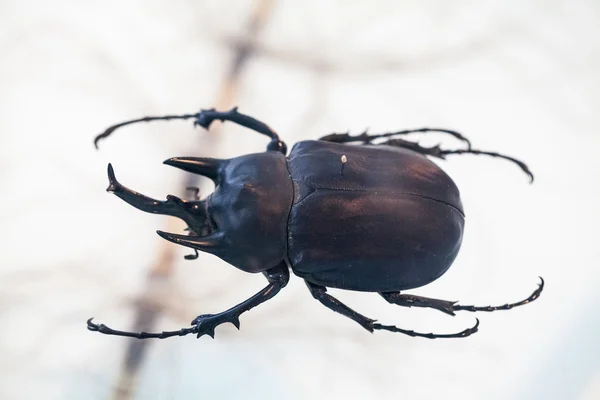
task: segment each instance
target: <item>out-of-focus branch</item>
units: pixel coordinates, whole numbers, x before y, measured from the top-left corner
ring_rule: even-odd
[[[152,300],[159,293],[167,291],[174,268],[175,255],[174,246],[166,241],[162,241],[154,262],[148,270],[145,287],[136,308],[132,331],[154,331],[154,325],[162,310],[163,306]],[[234,51],[232,63],[228,73],[222,81],[215,104],[215,108],[224,109],[232,106],[236,96],[240,76],[249,58],[253,55],[256,35],[267,22],[272,6],[272,0],[261,0],[256,5],[250,18],[246,34],[247,39],[243,42],[233,44]],[[124,400],[131,399],[136,392],[138,374],[145,357],[149,341],[131,340],[128,345],[116,386],[111,398],[118,400]],[[182,228],[180,221],[170,218],[167,223],[167,227],[163,230],[170,232],[177,231]],[[182,191],[186,187],[195,185],[195,178],[190,175],[182,184]]]
[[[289,63],[295,66],[319,71],[323,73],[352,73],[357,74],[394,72],[427,68],[433,68],[450,63],[464,60],[465,58],[487,49],[495,42],[497,42],[496,38],[486,36],[479,39],[445,51],[406,58],[395,57],[388,54],[364,53],[342,53],[336,52],[329,54],[316,51],[301,50],[286,48],[277,48],[263,44],[254,47],[256,55],[270,59]],[[216,37],[216,40],[235,47],[244,45],[249,39],[241,37],[222,37]]]

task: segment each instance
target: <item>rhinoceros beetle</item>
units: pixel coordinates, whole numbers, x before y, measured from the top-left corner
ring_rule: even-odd
[[[478,331],[479,319],[473,327],[457,333],[444,334],[422,333],[381,324],[358,313],[327,293],[327,288],[379,293],[387,302],[401,306],[432,308],[453,316],[456,311],[486,311],[507,310],[538,299],[545,281],[525,300],[500,306],[474,306],[402,293],[406,290],[421,287],[437,279],[446,272],[457,256],[463,236],[464,213],[458,189],[452,179],[426,156],[442,159],[449,155],[462,154],[486,155],[513,161],[533,180],[533,175],[523,162],[501,154],[473,149],[469,140],[456,131],[428,128],[378,134],[333,133],[319,139],[297,142],[287,157],[287,146],[269,126],[233,108],[225,113],[211,109],[192,114],[140,118],[114,125],[96,137],[95,144],[122,126],[145,121],[183,119],[193,119],[195,124],[207,129],[214,120],[230,121],[267,136],[271,139],[266,152],[246,155],[226,160],[213,158],[179,157],[168,159],[164,163],[211,179],[215,185],[215,191],[203,200],[187,201],[171,195],[164,201],[155,200],[131,190],[119,183],[110,163],[108,167],[109,191],[141,211],[178,217],[189,226],[188,236],[157,231],[162,238],[174,243],[213,254],[243,271],[264,274],[269,284],[249,299],[221,313],[200,315],[193,320],[190,328],[156,333],[119,331],[88,320],[88,329],[106,334],[139,338],[165,338],[190,334],[214,336],[215,327],[230,322],[239,329],[239,315],[272,298],[288,283],[290,270],[305,281],[312,296],[328,308],[353,320],[369,331],[385,330],[423,338],[455,338],[468,336]],[[400,138],[408,133],[442,132],[466,143],[464,149],[444,150],[438,146],[427,147]]]

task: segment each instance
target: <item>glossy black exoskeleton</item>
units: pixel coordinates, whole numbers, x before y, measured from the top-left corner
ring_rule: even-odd
[[[96,138],[95,144],[121,126],[143,121],[181,119],[194,119],[196,124],[208,129],[214,120],[231,121],[271,137],[267,152],[247,155],[227,160],[190,157],[171,158],[163,163],[213,179],[215,191],[203,200],[186,201],[170,195],[165,201],[154,200],[124,187],[117,181],[112,166],[108,166],[109,186],[107,190],[142,211],[178,217],[188,224],[189,236],[157,231],[165,240],[213,254],[244,271],[253,273],[262,272],[269,282],[265,288],[247,300],[219,314],[203,314],[194,319],[190,328],[159,333],[117,331],[88,319],[88,329],[108,334],[140,338],[164,338],[190,334],[214,336],[215,326],[228,322],[239,328],[239,315],[275,296],[289,281],[289,268],[305,281],[313,297],[332,310],[352,319],[369,331],[384,330],[425,338],[445,338],[466,337],[477,331],[478,324],[459,333],[445,334],[420,333],[378,323],[354,311],[327,293],[327,287],[366,292],[377,292],[390,303],[408,307],[429,307],[454,316],[455,311],[486,311],[507,310],[533,301],[540,296],[544,282],[525,301],[494,307],[463,306],[454,302],[406,294],[399,292],[426,285],[444,274],[457,256],[463,236],[464,212],[457,187],[450,177],[426,156],[441,158],[454,154],[479,154],[506,159],[518,164],[533,182],[533,175],[522,161],[496,153],[474,150],[466,138],[454,131],[427,128],[379,134],[331,134],[314,141],[303,141],[296,144],[286,157],[287,147],[273,130],[263,123],[234,109],[226,112],[204,110],[196,114],[143,118],[114,125]],[[425,147],[398,137],[414,132],[439,132],[451,135],[465,143],[465,149],[443,150],[438,146]]]

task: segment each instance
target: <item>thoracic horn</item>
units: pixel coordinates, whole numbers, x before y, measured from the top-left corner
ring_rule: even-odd
[[[157,234],[168,241],[195,249],[214,254],[223,249],[225,245],[223,232],[218,232],[205,236],[194,236],[180,235],[161,231],[157,231]]]
[[[180,157],[176,157],[163,161],[164,164],[176,167],[189,172],[199,174],[207,177],[214,181],[216,185],[219,181],[219,170],[227,164],[227,160],[216,159],[212,158]]]

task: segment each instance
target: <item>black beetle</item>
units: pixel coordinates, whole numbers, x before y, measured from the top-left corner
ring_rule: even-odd
[[[169,241],[213,254],[242,270],[253,273],[262,272],[269,282],[265,288],[247,300],[222,313],[200,315],[191,322],[192,327],[159,333],[117,331],[88,319],[88,329],[106,334],[134,337],[139,339],[208,334],[213,337],[216,326],[228,322],[239,328],[239,315],[275,296],[289,281],[289,268],[305,281],[313,297],[329,308],[355,321],[369,331],[384,330],[425,338],[447,338],[466,337],[477,331],[479,319],[473,327],[454,334],[426,334],[380,324],[354,311],[327,293],[327,287],[366,292],[377,292],[390,303],[408,307],[429,307],[454,316],[455,311],[487,311],[506,310],[538,299],[545,281],[524,301],[495,307],[462,306],[453,302],[400,293],[405,290],[424,286],[443,275],[453,262],[460,248],[464,225],[464,213],[457,187],[450,177],[426,156],[443,159],[449,154],[477,154],[503,158],[518,164],[533,182],[533,175],[523,162],[500,154],[472,149],[470,141],[456,131],[428,128],[379,134],[331,134],[314,141],[299,141],[286,158],[287,147],[274,131],[265,124],[234,109],[229,111],[203,110],[196,114],[141,118],[114,125],[95,138],[95,145],[123,125],[154,120],[195,119],[194,124],[208,129],[214,120],[231,121],[272,138],[266,152],[246,155],[228,160],[189,157],[168,159],[163,163],[213,179],[215,191],[204,200],[187,201],[168,195],[166,201],[154,200],[124,187],[117,181],[112,166],[108,166],[109,186],[107,190],[137,208],[147,212],[178,217],[188,224],[189,236],[157,231],[159,235]],[[438,146],[426,147],[397,137],[416,132],[443,132],[465,142],[466,149],[443,150]]]

